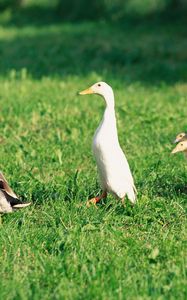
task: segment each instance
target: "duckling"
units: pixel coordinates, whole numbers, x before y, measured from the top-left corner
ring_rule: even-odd
[[[187,133],[183,132],[181,133],[179,133],[176,137],[174,141],[174,143],[182,142],[183,141],[187,139]]]
[[[186,140],[183,141],[178,143],[171,153],[174,154],[178,152],[183,152],[186,158],[187,158],[187,137]]]
[[[99,95],[104,99],[106,106],[102,120],[94,135],[92,147],[93,151],[95,157],[99,175],[100,182],[102,190],[102,194],[87,201],[87,207],[92,203],[95,205],[102,199],[107,197],[107,193],[111,193],[116,197],[124,201],[125,196],[127,196],[131,203],[135,205],[136,199],[136,193],[137,193],[134,182],[133,177],[130,170],[128,162],[124,153],[120,146],[118,139],[117,126],[116,127],[115,107],[114,94],[112,89],[107,83],[103,82],[98,82],[93,85],[89,88],[79,93],[81,95],[91,94],[95,94]]]
[[[9,213],[13,212],[13,210],[29,206],[32,203],[23,203],[19,200],[17,196],[10,187],[4,176],[2,172],[0,172],[0,213]]]

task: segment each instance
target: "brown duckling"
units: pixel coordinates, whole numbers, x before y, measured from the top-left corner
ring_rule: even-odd
[[[174,154],[178,152],[183,152],[187,159],[187,139],[183,141],[178,143],[171,153]]]
[[[176,137],[174,141],[174,143],[182,142],[183,141],[187,139],[187,133],[183,132],[181,133],[179,133]]]

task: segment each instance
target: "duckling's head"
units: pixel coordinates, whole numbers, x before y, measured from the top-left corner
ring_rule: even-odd
[[[176,137],[174,141],[174,143],[177,143],[182,141],[187,140],[187,133],[183,132],[181,133],[179,133]]]
[[[80,92],[79,93],[80,95],[93,94],[97,94],[101,96],[106,100],[109,99],[113,99],[113,91],[112,89],[107,83],[103,82],[98,82],[96,83],[87,89]]]
[[[175,147],[171,153],[174,154],[178,152],[186,152],[187,150],[187,140],[181,142],[179,142],[176,147]]]

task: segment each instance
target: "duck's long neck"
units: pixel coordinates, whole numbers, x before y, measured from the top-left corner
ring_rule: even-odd
[[[105,112],[104,110],[103,118],[106,122],[110,122],[110,124],[115,125],[116,125],[116,120],[115,113],[114,104],[113,106],[111,105],[106,105]]]
[[[115,109],[114,96],[112,92],[111,94],[107,95],[104,97],[106,104],[106,106],[103,117],[103,125],[104,123],[106,127],[107,125],[108,130],[112,135],[117,137],[117,128],[116,124]]]

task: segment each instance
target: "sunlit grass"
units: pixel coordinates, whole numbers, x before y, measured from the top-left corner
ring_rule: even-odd
[[[0,160],[1,170],[5,173],[16,193],[24,199],[32,200],[33,205],[25,210],[1,217],[0,258],[0,294],[3,299],[184,299],[185,287],[185,248],[186,228],[185,211],[187,175],[185,161],[182,155],[170,155],[173,139],[178,132],[186,130],[186,75],[184,27],[167,25],[167,29],[159,26],[147,27],[143,24],[138,28],[114,28],[111,36],[111,25],[104,24],[98,34],[98,24],[85,24],[76,25],[71,24],[37,27],[30,25],[18,29],[15,25],[0,29],[0,49],[1,57],[0,66]],[[116,100],[116,112],[120,142],[128,158],[135,180],[138,191],[138,202],[133,209],[129,204],[124,208],[120,202],[111,197],[97,209],[84,207],[86,200],[100,191],[97,181],[96,167],[91,152],[91,139],[104,111],[104,102],[97,96],[78,97],[77,92],[101,79],[107,81],[114,89]],[[171,43],[173,38],[177,43]]]

